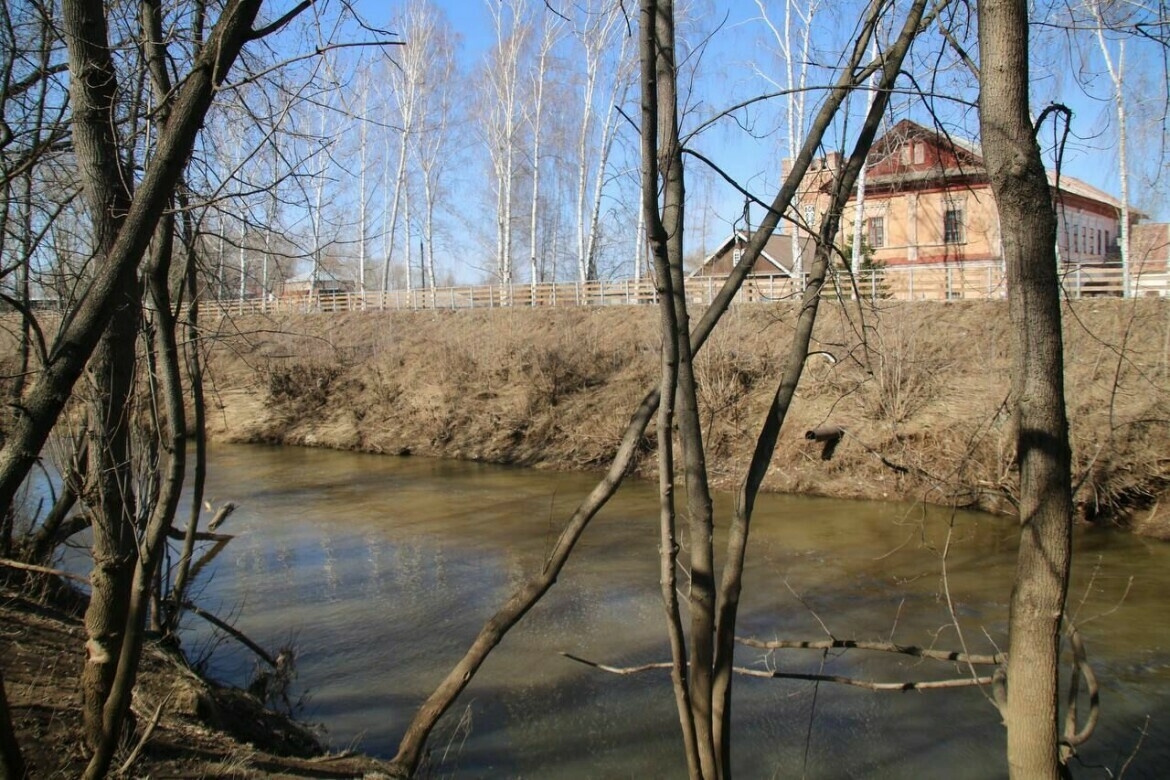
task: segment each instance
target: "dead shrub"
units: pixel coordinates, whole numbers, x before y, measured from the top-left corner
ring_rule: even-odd
[[[268,396],[270,404],[300,411],[308,411],[324,406],[328,399],[331,385],[342,373],[340,366],[311,363],[296,363],[276,368],[270,369],[268,379]]]
[[[1164,443],[1170,427],[1170,410],[1161,407],[1152,409],[1140,418],[1117,426],[1110,437],[1093,448],[1079,448],[1077,471],[1085,476],[1075,497],[1079,509],[1084,519],[1094,523],[1108,520],[1122,524],[1128,523],[1136,513],[1154,507],[1170,486],[1170,459],[1164,451]]]
[[[941,351],[942,347],[922,334],[925,324],[908,323],[904,318],[898,318],[891,322],[885,322],[870,331],[868,350],[869,362],[868,369],[872,380],[863,396],[869,413],[874,418],[897,423],[905,422],[935,398],[939,387],[939,374],[950,365],[951,359]]]
[[[562,346],[530,345],[523,349],[517,360],[521,372],[530,384],[529,405],[554,407],[566,396],[599,384],[604,380],[592,371],[588,356],[583,357]]]

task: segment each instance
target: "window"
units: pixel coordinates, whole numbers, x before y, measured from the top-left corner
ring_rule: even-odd
[[[1096,230],[1097,255],[1103,255],[1102,236],[1102,232],[1100,228]]]
[[[925,163],[925,145],[917,142],[914,146],[914,163],[917,165],[921,165]]]
[[[884,221],[884,217],[872,217],[867,220],[868,243],[871,248],[880,248],[885,246]]]
[[[947,204],[944,214],[944,242],[948,244],[959,244],[965,242],[964,220],[963,207],[957,204]]]
[[[815,205],[811,204],[806,204],[804,207],[804,220],[809,229],[815,229],[816,225],[816,216]]]
[[[1110,234],[1108,230],[1104,231],[1104,236],[1105,252],[1108,253],[1110,246]]]
[[[1079,252],[1080,250],[1079,235],[1080,237],[1080,230],[1078,225],[1074,225],[1072,228],[1073,248],[1073,252]]]

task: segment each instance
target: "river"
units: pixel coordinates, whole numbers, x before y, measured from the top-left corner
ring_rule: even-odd
[[[215,504],[234,500],[240,507],[221,530],[237,535],[202,576],[194,596],[266,647],[295,646],[298,674],[292,693],[302,718],[322,726],[331,745],[390,757],[414,710],[459,657],[494,609],[540,564],[566,518],[595,480],[589,475],[548,473],[462,462],[253,446],[215,446],[206,497]],[[630,481],[593,522],[555,587],[495,651],[431,740],[436,775],[464,777],[685,777],[673,699],[665,671],[616,676],[567,659],[562,652],[621,667],[669,659],[658,587],[656,488]],[[917,506],[764,495],[757,505],[738,634],[765,639],[861,638],[986,653],[1003,646],[1014,559],[1015,524],[1003,518]],[[882,694],[837,684],[742,677],[735,680],[734,770],[742,778],[918,777],[985,778],[1006,776],[1003,729],[996,711],[980,688]],[[1117,771],[1130,759],[1127,777],[1159,776],[1170,759],[1170,632],[1164,598],[1170,591],[1170,546],[1116,533],[1078,529],[1071,603],[1102,686],[1102,723],[1080,760]],[[742,646],[736,653],[739,666],[889,681],[962,678],[971,671],[953,664],[858,651],[783,650],[770,655]],[[256,666],[248,652],[229,640],[217,641],[204,621],[188,616],[184,644],[224,681],[244,683]],[[730,502],[725,495],[716,502],[724,526]],[[1081,770],[1083,776],[1106,777],[1104,770]]]

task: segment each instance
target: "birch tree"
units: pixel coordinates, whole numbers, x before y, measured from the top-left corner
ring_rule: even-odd
[[[518,168],[516,159],[521,129],[521,82],[523,58],[531,33],[531,15],[528,0],[486,0],[495,42],[483,70],[481,105],[484,123],[483,130],[492,172],[492,189],[495,199],[495,254],[492,276],[499,284],[508,284],[514,280],[513,250],[514,236],[513,212],[514,186]]]
[[[811,59],[812,32],[820,4],[818,0],[808,0],[803,4],[795,0],[784,0],[782,21],[776,22],[769,14],[769,6],[762,0],[755,0],[761,19],[782,61],[780,78],[765,76],[783,95],[784,129],[784,154],[787,159],[794,159],[805,135],[808,79]],[[804,232],[793,229],[791,239],[794,274],[798,281],[798,285],[803,286],[804,272],[803,244],[805,235],[812,231],[812,226],[804,225]],[[801,224],[803,215],[794,215],[794,223]]]
[[[608,173],[609,158],[617,131],[618,107],[624,102],[632,71],[628,55],[630,37],[627,33],[624,11],[620,5],[601,1],[582,7],[574,33],[581,47],[584,68],[582,85],[581,118],[577,148],[578,179],[576,204],[578,277],[581,282],[598,279],[597,267],[601,202]]]
[[[1101,0],[1089,0],[1089,10],[1096,23],[1095,36],[1098,49],[1106,67],[1112,89],[1111,98],[1117,121],[1117,145],[1120,194],[1118,247],[1120,252],[1122,271],[1122,296],[1128,298],[1132,293],[1130,255],[1130,186],[1127,154],[1128,150],[1128,124],[1126,108],[1125,64],[1126,42],[1124,37],[1116,38],[1116,56],[1107,37],[1107,28]]]
[[[425,44],[427,54],[423,63],[425,70],[421,77],[426,88],[422,91],[418,128],[413,145],[422,192],[421,217],[421,239],[423,243],[420,259],[423,286],[433,291],[436,285],[435,256],[438,228],[436,219],[440,199],[444,193],[444,179],[452,166],[453,116],[459,104],[456,90],[458,75],[455,53],[458,42],[451,31],[449,21],[440,9],[420,3],[421,9],[415,23],[428,29],[424,32],[415,30]]]
[[[369,132],[371,124],[368,120],[369,99],[372,91],[371,80],[368,75],[361,78],[359,87],[361,100],[358,117],[358,164],[359,172],[358,215],[358,288],[361,295],[361,308],[365,309],[366,276],[368,240],[369,213],[372,196],[367,183],[367,178],[371,165]]]
[[[397,161],[393,178],[387,185],[391,193],[386,220],[386,255],[383,261],[381,290],[384,294],[389,288],[392,256],[396,249],[396,240],[399,221],[399,210],[408,186],[407,163],[425,85],[426,60],[431,54],[428,37],[433,32],[428,5],[420,0],[411,0],[405,7],[399,21],[406,43],[395,54],[394,63],[383,65],[392,91],[388,103],[393,109],[392,119],[386,125],[396,127],[398,136]],[[406,284],[410,286],[410,268],[406,262]],[[409,255],[409,237],[405,254]]]
[[[543,205],[541,199],[541,172],[544,161],[542,155],[545,112],[544,104],[547,80],[553,53],[564,32],[564,21],[558,14],[544,13],[542,20],[535,65],[532,104],[529,113],[529,123],[532,135],[532,169],[531,200],[529,220],[529,245],[530,253],[529,274],[534,296],[536,283],[543,282],[543,264],[538,261],[539,248],[538,231],[540,212]]]

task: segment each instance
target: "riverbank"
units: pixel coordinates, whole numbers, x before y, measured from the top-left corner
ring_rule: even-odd
[[[209,419],[212,438],[396,454],[415,454],[567,470],[592,470],[607,467],[632,410],[658,376],[657,311],[650,306],[587,309],[378,312],[235,318],[218,321],[209,362]],[[764,485],[765,490],[847,498],[917,500],[1011,514],[1017,483],[1008,400],[1011,332],[1006,303],[959,302],[946,303],[823,304],[813,349]],[[1164,300],[1101,300],[1076,301],[1065,307],[1066,380],[1079,514],[1084,521],[1123,526],[1154,536],[1170,536],[1170,515],[1161,500],[1170,482],[1170,381],[1168,377],[1170,310]],[[797,315],[796,303],[735,307],[695,360],[712,483],[729,490],[742,478],[764,410],[775,390]],[[826,423],[848,431],[831,457],[804,432]],[[655,476],[653,425],[633,466],[638,477]]]
[[[200,677],[175,655],[149,643],[144,648],[132,705],[139,726],[138,738],[148,734],[142,749],[134,754],[134,743],[120,751],[114,763],[132,777],[230,777],[245,780],[264,778],[345,778],[373,776],[381,766],[372,759],[354,755],[329,755],[312,730],[268,709],[255,697],[243,691],[217,686]],[[38,575],[29,576],[7,569],[0,585],[0,620],[6,629],[0,636],[0,654],[4,659],[4,687],[22,755],[31,778],[80,777],[88,761],[82,741],[79,678],[85,632],[81,621],[84,599]],[[148,725],[156,715],[159,721],[147,734]]]

